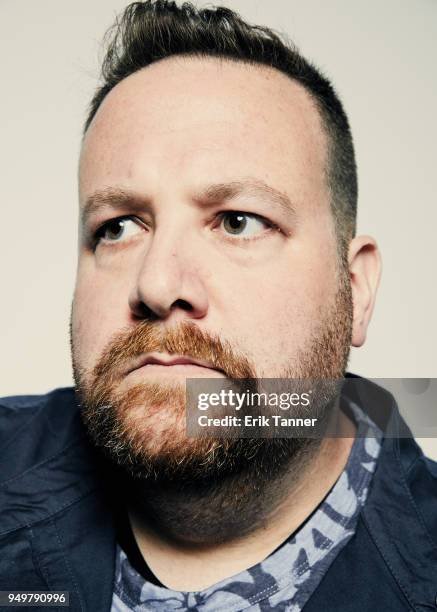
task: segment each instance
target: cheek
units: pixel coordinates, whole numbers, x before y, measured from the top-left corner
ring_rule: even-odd
[[[284,262],[277,261],[274,265],[258,270],[255,276],[241,274],[238,294],[234,292],[229,302],[224,323],[226,329],[232,320],[242,346],[246,348],[256,363],[272,367],[278,367],[306,346],[328,305],[334,300],[336,283],[335,268],[321,262],[320,258],[313,260],[309,257],[288,260]],[[316,260],[317,265],[309,263]]]
[[[93,367],[113,334],[118,331],[126,324],[127,296],[125,290],[112,280],[101,278],[97,275],[87,274],[83,269],[79,269],[73,300],[72,315],[72,332],[76,363],[86,369]]]

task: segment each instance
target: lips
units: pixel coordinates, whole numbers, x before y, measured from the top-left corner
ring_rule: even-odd
[[[157,365],[169,367],[176,365],[193,365],[202,367],[206,369],[210,369],[218,371],[224,374],[222,370],[213,366],[210,362],[199,360],[185,356],[166,355],[160,354],[159,355],[153,354],[149,354],[138,357],[131,363],[126,372],[128,374],[139,368],[149,365]]]

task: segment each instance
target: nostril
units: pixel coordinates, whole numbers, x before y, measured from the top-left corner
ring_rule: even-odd
[[[193,311],[193,305],[191,304],[187,301],[183,299],[178,299],[172,304],[172,308],[179,308],[189,312]]]
[[[159,315],[155,312],[143,302],[140,302],[136,307],[134,313],[134,317],[141,319],[141,320],[146,319],[150,321],[155,321],[159,319]]]

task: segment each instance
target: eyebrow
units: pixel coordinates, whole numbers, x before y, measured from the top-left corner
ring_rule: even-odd
[[[288,196],[284,193],[259,179],[245,179],[226,183],[218,183],[210,185],[193,196],[193,200],[207,207],[216,205],[222,202],[228,202],[243,196],[265,200],[278,206],[289,216],[296,217],[296,209]],[[119,187],[109,187],[96,191],[88,197],[81,213],[81,223],[84,228],[90,217],[103,209],[118,209],[129,208],[139,210],[151,206],[151,199]]]
[[[220,183],[208,186],[203,193],[196,198],[207,205],[212,205],[222,201],[229,201],[242,196],[253,197],[271,202],[283,209],[286,214],[296,217],[296,209],[288,196],[284,193],[259,179],[245,179],[226,183]]]
[[[133,207],[139,210],[145,207],[145,205],[150,204],[149,200],[125,189],[116,187],[108,187],[94,192],[87,198],[80,215],[82,227],[85,227],[90,217],[96,214],[103,209],[120,209],[129,207]]]

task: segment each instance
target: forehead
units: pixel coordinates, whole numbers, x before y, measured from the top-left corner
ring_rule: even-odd
[[[85,136],[80,159],[80,184],[81,200],[94,190],[117,183],[133,189],[176,178],[198,187],[208,179],[212,182],[239,179],[243,176],[262,179],[300,199],[315,197],[313,191],[325,191],[326,139],[319,114],[311,97],[301,85],[275,69],[233,61],[210,58],[173,57],[153,64],[122,80],[104,99]]]

